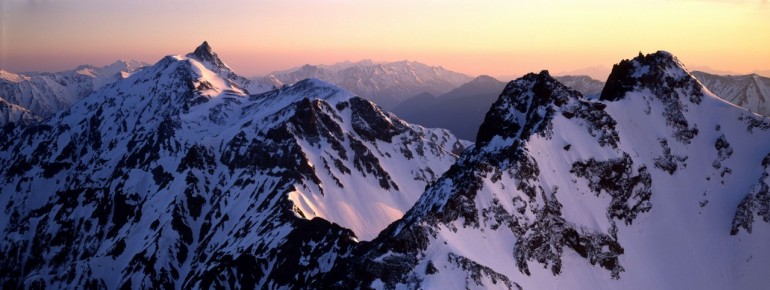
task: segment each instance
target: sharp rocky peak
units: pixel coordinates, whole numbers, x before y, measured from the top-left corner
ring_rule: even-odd
[[[505,139],[525,139],[530,135],[546,128],[542,125],[547,125],[547,120],[551,118],[555,110],[554,107],[559,107],[569,102],[569,100],[582,98],[581,94],[565,86],[552,77],[545,69],[538,74],[530,73],[507,84],[501,95],[488,112],[477,136],[477,146],[480,147],[488,144],[494,138],[499,136]]]
[[[218,68],[225,69],[230,69],[227,65],[222,62],[217,53],[214,52],[208,43],[206,40],[193,51],[193,52],[186,55],[188,57],[199,61],[204,63],[208,63]]]
[[[614,101],[619,100],[624,98],[627,92],[648,89],[655,93],[659,93],[660,89],[685,89],[684,94],[692,96],[701,96],[702,86],[690,74],[679,60],[671,53],[664,51],[658,51],[654,53],[645,55],[640,52],[638,56],[632,59],[623,60],[614,66],[608,78],[600,97],[601,100]]]

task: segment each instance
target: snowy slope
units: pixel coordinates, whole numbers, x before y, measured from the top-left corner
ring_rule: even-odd
[[[338,256],[347,256],[359,239],[370,239],[411,206],[423,190],[453,163],[465,146],[445,130],[427,129],[405,123],[371,103],[333,85],[312,78],[265,93],[248,95],[242,82],[205,43],[186,56],[166,56],[161,61],[95,93],[40,124],[8,133],[9,138],[0,139],[0,258],[0,284],[5,288],[153,288],[270,287],[303,285],[325,278]]]
[[[770,121],[727,103],[703,88],[670,53],[658,52],[616,64],[599,99],[589,99],[563,85],[546,73],[529,74],[508,84],[485,118],[475,146],[465,152],[443,177],[430,186],[404,218],[391,225],[357,257],[347,287],[448,289],[460,287],[481,289],[765,289],[770,261],[770,195],[768,191],[770,179]]]
[[[94,91],[114,82],[125,78],[147,64],[132,60],[120,60],[112,64],[104,67],[97,67],[86,65],[80,66],[73,70],[54,73],[38,73],[16,74],[0,70],[0,98],[4,98],[7,102],[24,108],[35,114],[44,118],[66,108]]]
[[[218,74],[227,81],[251,94],[257,94],[273,90],[282,87],[284,84],[276,78],[272,76],[269,76],[261,78],[248,79],[238,75],[228,66],[223,62],[206,41],[205,41],[194,51],[186,55],[186,57],[193,58],[199,61],[206,66],[206,68]]]
[[[339,85],[358,95],[371,100],[387,109],[391,108],[410,97],[426,92],[436,95],[443,94],[471,80],[469,76],[444,69],[443,67],[429,66],[415,61],[402,61],[387,63],[377,63],[367,60],[357,62],[346,62],[333,65],[308,65],[292,70],[277,72],[271,74],[284,83],[289,84],[307,78],[316,78]]]
[[[770,104],[767,102],[770,101],[770,78],[763,77],[755,74],[747,75],[725,76],[716,75],[703,72],[696,71],[692,74],[707,88],[716,95],[732,103],[762,115],[766,116],[770,116]]]
[[[36,115],[22,107],[9,103],[0,97],[0,126],[5,126],[6,124],[13,123],[26,126],[26,125],[33,124],[41,120],[37,115]]]

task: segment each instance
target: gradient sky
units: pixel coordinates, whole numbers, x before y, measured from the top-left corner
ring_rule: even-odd
[[[638,52],[670,51],[689,67],[739,73],[770,70],[770,3],[766,0],[747,1],[733,0],[650,0],[643,1],[611,0],[566,1],[492,0],[440,0],[337,1],[333,0],[233,1],[169,0],[151,1],[73,0],[67,1],[23,0],[0,0],[0,68],[14,72],[66,70],[81,64],[105,65],[119,59],[136,59],[152,63],[169,54],[185,54],[206,40],[235,71],[246,76],[259,75],[308,63],[316,64],[368,58],[380,61],[414,60],[470,74],[516,75],[548,68],[554,73],[579,71],[591,67],[608,68],[622,59],[634,57]]]

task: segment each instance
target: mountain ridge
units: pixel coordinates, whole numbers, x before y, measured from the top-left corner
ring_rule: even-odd
[[[763,242],[770,233],[764,208],[768,208],[766,155],[768,150],[769,121],[732,106],[704,89],[669,52],[659,52],[622,61],[616,66],[600,99],[587,99],[550,77],[547,72],[527,75],[508,84],[487,115],[476,142],[437,182],[430,186],[411,210],[381,233],[361,254],[359,272],[350,275],[350,287],[405,288],[441,288],[463,285],[470,288],[507,289],[556,288],[563,284],[578,289],[654,288],[659,287],[717,289],[728,287],[753,288],[763,284],[762,268],[770,262],[770,252]],[[762,229],[748,233],[749,223]],[[643,127],[636,120],[646,120]],[[723,118],[712,118],[719,112]],[[712,265],[731,265],[725,268]]]
[[[119,60],[109,65],[101,67],[82,65],[72,70],[53,73],[37,73],[17,74],[0,70],[0,97],[10,103],[24,108],[41,118],[46,118],[59,111],[65,109],[88,94],[116,81],[127,77],[147,64],[133,60]]]
[[[770,115],[770,105],[767,104],[770,100],[770,78],[760,76],[756,74],[740,75],[732,75],[722,76],[694,70],[693,75],[707,87],[712,92],[718,96],[732,103],[764,116]]]
[[[498,96],[505,84],[489,76],[480,76],[442,95],[430,97],[421,94],[408,99],[392,109],[395,114],[410,122],[433,128],[447,128],[457,136],[465,140],[475,140],[477,130],[483,119],[483,115]]]
[[[0,229],[4,234],[0,244],[0,271],[7,273],[0,280],[4,288],[67,287],[136,288],[204,288],[243,285],[302,285],[330,275],[324,269],[366,234],[388,224],[410,206],[424,187],[454,161],[465,145],[444,130],[427,129],[404,122],[349,92],[314,78],[260,94],[248,94],[227,71],[215,72],[197,59],[179,55],[163,57],[158,63],[103,89],[36,125],[12,128],[0,146],[0,202],[3,206]],[[394,173],[393,167],[409,170]],[[363,218],[357,225],[355,216]],[[374,213],[378,219],[367,219]]]
[[[446,288],[529,289],[569,287],[579,289],[659,288],[740,289],[760,288],[766,281],[765,269],[770,262],[770,189],[770,120],[735,106],[709,92],[671,53],[660,51],[616,63],[600,96],[585,96],[543,71],[508,82],[485,115],[473,146],[459,140],[447,131],[409,124],[365,99],[319,79],[307,79],[254,95],[241,85],[241,79],[189,56],[167,56],[154,65],[102,89],[36,125],[3,128],[9,138],[0,139],[0,267],[2,288],[371,288]]]
[[[382,63],[367,60],[356,62],[349,62],[330,65],[305,65],[293,70],[275,72],[270,75],[288,84],[307,78],[313,77],[345,87],[360,96],[370,99],[388,110],[407,98],[423,92],[428,92],[434,94],[442,94],[470,80],[470,76],[447,70],[440,66],[431,66],[413,61],[401,61]]]
[[[460,86],[445,94],[433,97],[421,94],[408,99],[399,105],[393,108],[393,112],[408,121],[428,127],[447,128],[460,138],[467,140],[475,140],[479,127],[482,123],[485,114],[504,88],[506,84],[490,76],[482,75]],[[568,86],[579,91],[585,95],[594,97],[599,95],[604,84],[587,76],[557,76],[556,79]]]

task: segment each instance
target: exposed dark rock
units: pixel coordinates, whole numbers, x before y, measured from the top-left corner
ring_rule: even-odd
[[[573,164],[571,172],[577,176],[587,179],[590,188],[597,196],[603,192],[612,197],[611,205],[608,209],[608,216],[623,221],[627,224],[631,224],[638,214],[649,211],[652,206],[650,200],[652,193],[651,188],[652,180],[645,165],[640,166],[634,170],[633,161],[626,153],[623,158],[613,159],[602,161],[591,159],[585,162],[579,161]]]
[[[687,102],[694,104],[699,104],[703,98],[702,85],[682,68],[675,57],[667,52],[659,51],[653,54],[644,55],[640,53],[638,57],[631,60],[624,60],[614,66],[601,95],[600,99],[606,101],[617,101],[623,99],[628,92],[649,90],[653,97],[662,103],[664,110],[663,115],[668,125],[672,126],[674,131],[672,136],[678,141],[687,144],[698,134],[698,128],[690,125],[683,113],[688,110]]]
[[[757,184],[752,187],[750,191],[738,206],[734,217],[732,223],[730,234],[734,235],[738,234],[741,228],[750,233],[752,232],[752,227],[755,221],[755,215],[760,218],[766,223],[770,223],[770,185],[768,185],[768,176],[770,176],[770,153],[763,159],[762,164],[764,171]]]
[[[520,290],[522,289],[517,283],[513,282],[506,276],[495,271],[488,267],[479,264],[462,256],[450,253],[448,255],[448,261],[467,272],[469,274],[466,278],[466,289],[470,289],[470,283],[472,282],[477,286],[484,287],[482,280],[483,276],[489,278],[494,285],[500,283],[508,289],[516,289]]]
[[[654,159],[654,163],[655,167],[662,170],[667,172],[672,175],[676,172],[680,165],[685,167],[686,165],[687,156],[679,156],[671,154],[671,149],[666,139],[661,139],[660,144],[664,155],[658,157]]]

